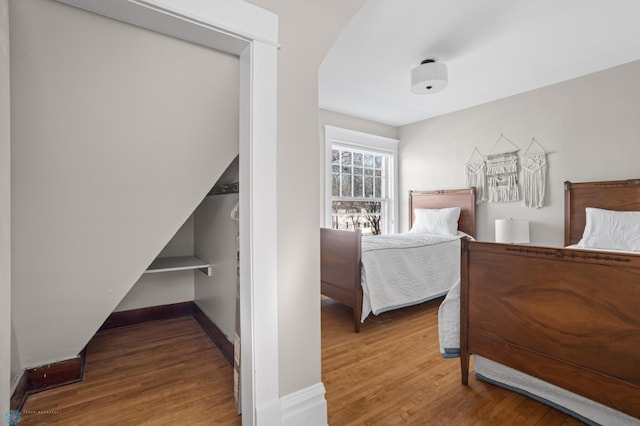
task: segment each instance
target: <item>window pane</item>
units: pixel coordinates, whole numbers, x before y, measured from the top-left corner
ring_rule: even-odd
[[[368,198],[373,196],[373,186],[374,184],[373,179],[375,178],[367,176],[366,178],[365,176],[365,185],[364,190],[365,192],[364,196]]]
[[[339,164],[340,162],[340,154],[339,150],[333,149],[332,152],[332,164]]]
[[[332,173],[332,196],[336,197],[341,195],[340,194],[340,174],[338,173]]]
[[[353,197],[362,197],[363,195],[363,180],[362,176],[356,175],[354,177]]]
[[[349,174],[343,174],[341,175],[342,179],[341,185],[342,191],[342,196],[350,197],[352,196],[351,175]]]
[[[349,165],[353,164],[352,163],[352,153],[349,151],[342,151],[342,164]]]
[[[373,167],[374,165],[374,156],[370,154],[365,154],[364,157],[364,163],[365,167]]]
[[[331,204],[332,208],[331,223],[334,228],[352,230],[360,228],[365,235],[381,233],[391,229],[388,223],[386,204],[390,201],[385,199],[388,195],[386,190],[392,178],[387,169],[389,162],[389,156],[356,148],[336,147],[331,151],[331,169],[327,169],[331,174],[332,196],[337,197],[350,198],[350,201],[333,199]],[[368,201],[375,197],[383,201]]]

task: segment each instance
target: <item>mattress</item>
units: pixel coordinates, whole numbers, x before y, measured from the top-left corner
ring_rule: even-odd
[[[459,281],[460,267],[460,238],[463,234],[454,237],[421,233],[406,233],[402,234],[362,237],[362,273],[363,305],[361,322],[371,313],[377,315],[383,312],[420,303],[446,294],[455,283]]]

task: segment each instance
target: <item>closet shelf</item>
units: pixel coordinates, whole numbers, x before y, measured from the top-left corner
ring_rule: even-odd
[[[179,257],[160,257],[155,259],[144,273],[152,273],[176,271],[188,270],[192,270],[196,269],[209,276],[212,276],[212,265],[194,256],[183,256]]]

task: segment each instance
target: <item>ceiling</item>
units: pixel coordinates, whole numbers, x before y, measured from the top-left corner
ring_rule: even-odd
[[[346,27],[322,63],[319,72],[319,104],[321,108],[396,126],[400,126],[549,85],[640,59],[640,0],[368,0]],[[418,96],[410,91],[410,70],[428,58],[434,58],[448,66],[449,82],[443,92]]]

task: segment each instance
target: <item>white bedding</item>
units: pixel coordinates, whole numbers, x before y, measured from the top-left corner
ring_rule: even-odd
[[[362,237],[362,271],[363,305],[361,319],[362,323],[370,313],[377,314],[390,310],[416,304],[445,295],[454,284],[459,281],[460,265],[460,238],[466,234],[461,233],[455,237],[421,233],[406,233],[400,234]]]
[[[526,395],[571,415],[588,424],[598,424],[610,426],[623,426],[640,425],[640,419],[636,419],[625,414],[543,381],[482,357],[474,355],[474,365],[476,377],[497,385]],[[459,357],[460,351],[459,347],[460,319],[460,283],[456,282],[440,306],[438,314],[439,338],[441,354],[446,358]]]

